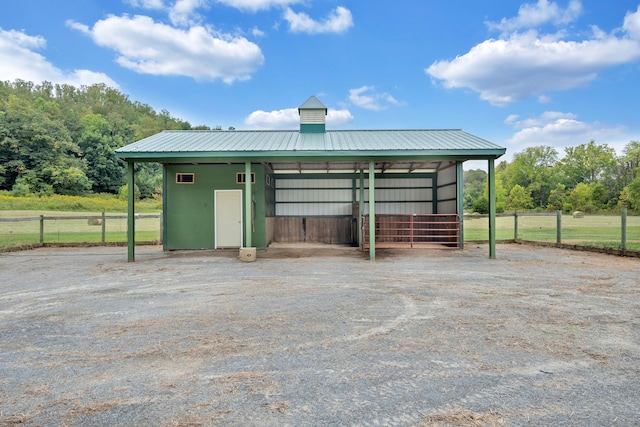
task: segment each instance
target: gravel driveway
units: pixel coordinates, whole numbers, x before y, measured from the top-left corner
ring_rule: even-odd
[[[205,251],[165,253],[158,247],[138,247],[136,263],[126,263],[126,248],[47,248],[0,255],[0,425],[44,426],[192,426],[207,425],[258,426],[533,426],[640,426],[640,264],[639,259],[499,243],[496,260],[489,260],[487,245],[471,245],[463,251],[377,251],[378,260],[371,262],[356,249],[283,249],[260,253],[257,262],[243,263],[230,255]]]

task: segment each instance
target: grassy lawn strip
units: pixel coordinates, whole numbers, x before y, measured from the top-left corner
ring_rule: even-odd
[[[562,218],[562,243],[619,248],[621,240],[621,220],[620,216],[598,215],[590,215],[583,218],[575,218],[565,214]],[[518,238],[524,240],[551,242],[555,242],[557,238],[556,227],[557,220],[555,215],[547,216],[530,216],[520,215],[518,219]],[[464,232],[465,240],[488,240],[488,219],[484,217],[464,217]],[[627,249],[634,250],[640,250],[640,216],[627,216]],[[514,217],[496,217],[496,239],[501,240],[514,239]]]
[[[0,192],[0,210],[4,217],[5,211],[19,210],[50,211],[83,212],[127,212],[127,200],[120,199],[116,196],[111,194],[98,194],[88,197],[56,195],[39,197],[35,195],[16,197],[10,195],[6,192]],[[162,208],[162,204],[161,200],[149,199],[136,201],[136,212],[159,212]]]

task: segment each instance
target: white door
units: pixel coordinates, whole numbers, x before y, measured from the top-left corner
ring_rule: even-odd
[[[242,246],[242,190],[215,190],[215,248],[238,247]]]

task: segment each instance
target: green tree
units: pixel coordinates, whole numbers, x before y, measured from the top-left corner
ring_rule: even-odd
[[[90,193],[93,185],[84,172],[84,171],[77,167],[72,166],[65,168],[52,167],[44,169],[43,173],[47,178],[46,180],[51,183],[54,192],[58,194],[76,196],[81,196]]]
[[[45,179],[43,172],[46,168],[54,166],[61,167],[68,167],[78,163],[79,147],[72,142],[66,129],[61,121],[52,119],[44,112],[37,108],[31,103],[12,94],[8,98],[5,104],[5,111],[0,116],[0,161],[3,165],[3,171],[2,188],[8,189],[12,188],[17,179],[28,172],[33,172],[24,179],[30,182],[30,189],[33,193],[38,188],[49,191],[45,184],[51,185]]]
[[[608,169],[614,167],[616,162],[615,152],[612,148],[605,144],[598,145],[592,140],[587,144],[582,144],[575,147],[569,147],[565,148],[565,155],[560,162],[560,166],[566,178],[566,184],[570,187],[574,187],[579,183],[588,183],[598,182]]]
[[[45,181],[40,173],[37,173],[33,170],[24,170],[16,180],[12,188],[12,193],[15,194],[21,192],[25,192],[30,194],[51,195],[54,193],[53,186]]]
[[[474,170],[466,170],[463,172],[464,190],[464,209],[473,209],[476,201],[482,196],[487,180],[487,173],[479,168]]]
[[[531,196],[535,207],[546,207],[551,190],[555,188],[560,181],[560,177],[556,168],[558,152],[551,147],[545,146],[528,147],[523,151],[515,154],[512,162],[504,166],[500,171],[498,175],[507,190],[510,191],[515,185],[519,185],[525,189]]]
[[[128,198],[128,184],[126,184],[121,187],[120,188],[118,192],[118,198],[122,200],[127,200]],[[137,201],[141,198],[141,194],[138,186],[134,184],[134,197]]]
[[[495,205],[496,213],[503,213],[505,210],[507,202],[507,193],[502,184],[501,180],[496,180],[495,185]],[[488,182],[487,182],[484,189],[483,194],[476,201],[474,205],[474,212],[485,214],[489,213],[489,202],[488,204],[489,197]]]
[[[102,192],[117,193],[118,189],[124,184],[124,170],[125,166],[124,162],[115,157],[115,149],[118,148],[118,140],[113,139],[111,128],[107,120],[99,114],[95,114],[89,113],[84,116],[81,121],[83,128],[80,138],[79,145],[83,153],[83,158],[87,161],[88,169],[87,177],[92,183],[92,189],[96,192]]]
[[[602,209],[606,207],[609,203],[610,197],[604,184],[598,182],[589,184],[591,191],[591,196],[592,204],[598,209]],[[617,197],[615,197],[616,201],[617,203]]]
[[[570,210],[576,211],[575,210],[587,212],[593,212],[594,208],[592,196],[592,187],[585,183],[581,182],[571,191],[567,198],[568,207],[570,207]]]
[[[636,212],[640,212],[640,176],[638,176],[629,184],[625,186],[620,196],[618,206],[622,208],[627,208],[632,210]]]
[[[555,189],[551,190],[548,202],[547,208],[550,210],[560,210],[567,211],[570,209],[565,206],[567,196],[566,191],[566,185],[558,183]]]
[[[628,175],[628,181],[630,182],[636,179],[640,174],[640,141],[631,141],[623,148],[623,154],[622,158],[623,166]]]
[[[515,211],[519,210],[530,209],[533,205],[533,201],[529,193],[520,185],[516,184],[511,190],[508,197],[506,206],[507,208]]]
[[[149,105],[130,101],[127,96],[116,89],[100,84],[78,87],[43,82],[39,84],[16,79],[14,82],[0,81],[0,189],[11,190],[20,179],[18,188],[22,192],[48,192],[53,191],[65,194],[85,192],[87,183],[91,183],[95,191],[116,193],[123,183],[124,163],[115,158],[114,150],[127,144],[167,129],[192,129],[190,123],[174,117],[166,109],[156,113]],[[162,174],[159,165],[136,165],[138,183],[145,197],[150,197],[157,193],[161,185]],[[210,129],[206,125],[197,129]]]

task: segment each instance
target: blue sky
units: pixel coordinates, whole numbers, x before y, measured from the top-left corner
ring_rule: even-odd
[[[460,128],[508,148],[506,158],[533,145],[555,146],[562,158],[564,147],[587,143],[592,139],[612,146],[618,154],[630,140],[640,140],[640,1],[544,0],[521,2],[510,0],[401,0],[391,1],[317,0],[45,0],[0,0],[0,80],[41,80],[78,85],[104,82],[159,111],[164,110],[191,123],[242,129],[294,129],[298,127],[297,107],[314,94],[329,108],[327,129],[385,129]]]

